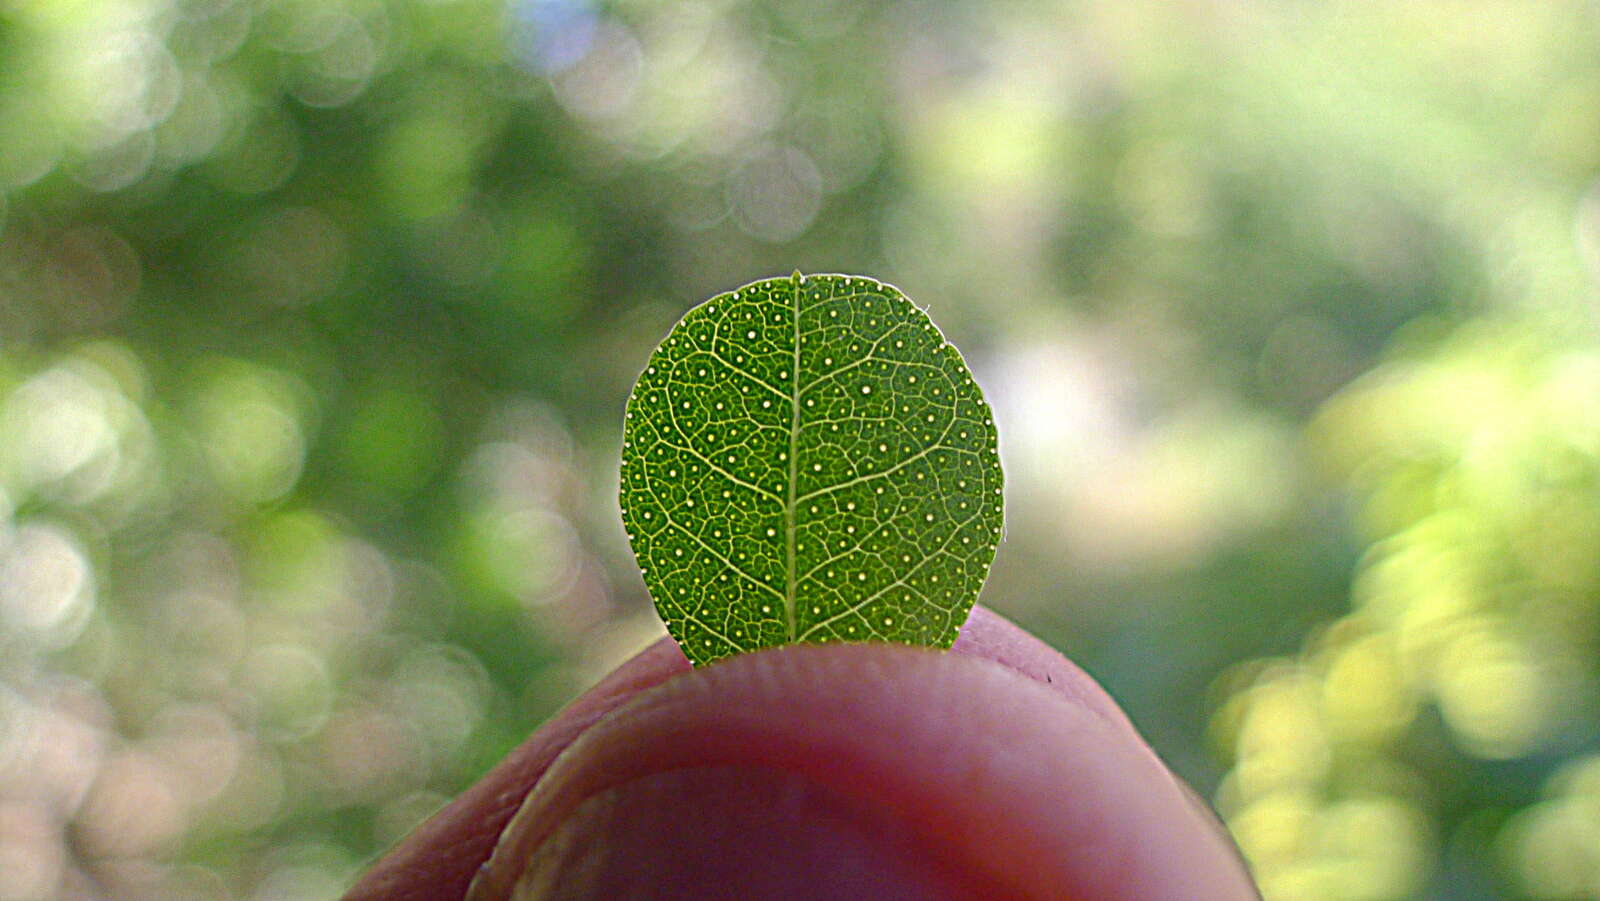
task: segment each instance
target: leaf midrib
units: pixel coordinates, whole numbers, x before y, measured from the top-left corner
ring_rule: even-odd
[[[785,525],[786,543],[785,560],[786,574],[785,611],[788,642],[795,642],[797,634],[796,613],[797,579],[796,522],[798,460],[797,453],[800,411],[800,305],[802,277],[798,271],[792,276],[792,367],[790,375],[790,402],[791,416],[788,447],[788,472],[785,507]]]

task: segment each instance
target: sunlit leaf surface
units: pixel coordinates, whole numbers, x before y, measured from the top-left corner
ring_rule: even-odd
[[[895,288],[860,276],[798,275],[755,283],[713,298],[686,315],[651,357],[627,406],[621,496],[625,525],[657,609],[691,661],[700,664],[734,653],[790,642],[885,640],[946,647],[954,640],[987,575],[1003,525],[1002,481],[992,414],[960,356],[923,313]]]

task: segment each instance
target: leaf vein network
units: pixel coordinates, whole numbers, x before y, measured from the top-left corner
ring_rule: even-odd
[[[723,554],[712,547],[698,535],[673,519],[668,513],[665,518],[670,526],[677,529],[701,547],[704,551],[712,556],[734,573],[760,588],[767,591],[782,601],[784,595],[767,583],[742,569],[739,565],[730,560]]]
[[[908,583],[911,576],[938,556],[947,552],[951,540],[959,534],[962,528],[977,518],[977,513],[957,525],[946,538],[941,547],[928,554],[904,575],[880,589],[861,599],[849,607],[825,619],[813,624],[798,640],[802,640],[819,629],[855,614],[897,587],[903,587],[927,601],[927,594]]]
[[[879,639],[949,646],[980,589],[1004,526],[993,417],[960,356],[919,309],[893,287],[853,276],[795,274],[723,293],[690,311],[661,342],[631,395],[624,427],[622,506],[628,536],[662,617],[696,666],[731,653],[793,641]]]

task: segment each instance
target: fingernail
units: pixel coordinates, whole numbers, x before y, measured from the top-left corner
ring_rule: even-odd
[[[867,809],[796,774],[763,768],[723,766],[670,771],[627,782],[585,800],[533,850],[511,896],[515,899],[833,898],[883,901],[993,897],[974,884],[971,876],[941,868],[918,839],[915,829],[889,811]]]

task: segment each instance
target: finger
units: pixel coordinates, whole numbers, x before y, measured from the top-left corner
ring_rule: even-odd
[[[458,898],[521,797],[575,736],[590,734],[548,774],[506,838],[481,892],[500,898],[517,879],[562,879],[561,873],[607,873],[635,885],[589,885],[616,898],[641,889],[658,898],[669,883],[706,898],[730,891],[728,854],[743,837],[744,874],[759,885],[799,875],[865,876],[880,900],[888,884],[931,898],[939,887],[990,897],[1061,897],[1068,888],[1084,897],[1254,897],[1228,842],[1155,759],[1108,697],[1082,671],[1003,619],[978,609],[950,656],[884,646],[797,648],[727,661],[640,696],[626,714],[589,729],[604,713],[688,667],[670,644],[653,646],[561,713],[480,783],[412,835],[366,875],[349,898]],[[697,867],[723,881],[697,890],[687,882]],[[698,853],[722,854],[716,862],[696,863]],[[628,867],[595,865],[608,855]]]
[[[1192,806],[1177,783],[1124,721],[987,659],[895,646],[791,646],[737,658],[681,676],[645,693],[587,731],[545,773],[506,832],[473,898],[504,899],[519,885],[527,897],[838,897],[854,885],[867,897],[920,875],[913,897],[1081,899],[1231,899],[1251,897],[1249,885],[1223,837]],[[794,796],[791,808],[772,813],[771,798]],[[825,856],[841,847],[859,851],[850,858]]]

